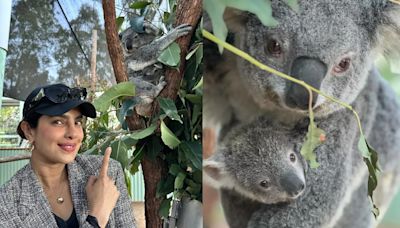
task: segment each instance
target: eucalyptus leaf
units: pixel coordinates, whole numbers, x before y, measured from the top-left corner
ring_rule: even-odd
[[[297,11],[295,12],[299,11],[299,7],[298,2],[297,0],[285,0],[288,5],[295,11]]]
[[[200,142],[196,141],[194,142],[190,142],[184,141],[179,145],[179,149],[181,149],[184,153],[186,158],[190,160],[193,165],[193,168],[200,170],[202,169],[202,147]]]
[[[117,17],[116,20],[117,30],[119,31],[124,21],[124,17]]]
[[[110,157],[120,162],[122,166],[123,170],[128,164],[129,159],[128,156],[128,149],[124,143],[120,140],[117,140],[112,143],[111,144],[112,152]]]
[[[373,200],[373,192],[376,188],[378,183],[378,178],[377,180],[378,172],[380,171],[378,163],[378,156],[376,151],[370,146],[366,140],[364,135],[362,134],[361,133],[360,138],[358,144],[358,148],[368,169],[369,173],[368,178],[368,196],[369,196],[372,203],[373,207],[372,211],[376,219],[379,215],[379,210],[375,204]]]
[[[223,14],[225,10],[226,6],[223,1],[207,0],[203,0],[203,7],[204,9],[208,14],[211,20],[214,35],[218,38],[224,41],[225,41],[228,33],[228,30],[223,18]],[[221,54],[224,48],[220,45],[218,45],[218,47]]]
[[[158,99],[160,106],[160,107],[164,112],[171,120],[175,120],[181,123],[183,123],[182,120],[178,114],[177,108],[176,107],[174,101],[168,98],[164,98],[160,97]]]
[[[124,122],[125,122],[125,117],[128,116],[130,110],[131,111],[132,111],[134,107],[138,104],[138,99],[137,101],[136,97],[132,97],[134,98],[124,100],[117,116],[117,117],[121,124]]]
[[[155,125],[157,124],[152,124],[152,125],[144,129],[133,132],[130,135],[130,137],[137,140],[145,138],[154,133],[155,130],[157,126]]]
[[[310,165],[311,168],[315,168],[319,167],[319,163],[316,160],[316,155],[314,151],[318,146],[322,144],[321,140],[320,139],[321,135],[325,135],[325,132],[321,129],[316,126],[314,122],[313,118],[310,117],[310,124],[309,124],[305,142],[303,144],[300,152],[302,156],[303,156],[305,160],[309,161]]]
[[[203,86],[203,77],[201,77],[200,81],[194,86],[192,90],[201,90],[202,92]]]
[[[186,55],[185,60],[188,60],[200,49],[198,48],[202,49],[202,47],[201,43],[197,43],[199,44],[196,44],[194,48]]]
[[[112,101],[120,97],[129,96],[134,96],[135,94],[135,85],[131,82],[123,82],[117,84],[113,86],[107,90],[99,97],[95,100],[94,100],[93,104],[98,112],[106,112],[110,106]]]
[[[180,61],[180,49],[179,45],[175,42],[174,42],[166,48],[161,54],[158,58],[158,61],[168,66],[173,67],[177,67]]]
[[[130,197],[132,197],[131,195],[132,189],[132,185],[133,185],[130,176],[131,178],[131,174],[125,169],[124,170],[124,177],[128,193],[129,193]]]
[[[175,176],[179,175],[177,174],[184,171],[182,169],[178,164],[172,164],[169,169],[169,173]]]
[[[143,157],[145,152],[144,150],[144,146],[141,147],[136,149],[133,153],[129,161],[129,164],[131,164],[130,169],[130,173],[133,174],[134,174],[139,171],[139,168],[140,162]]]
[[[214,33],[216,37],[220,39],[225,41],[227,36],[227,28],[223,19],[223,15],[226,7],[232,7],[240,10],[247,11],[254,14],[258,17],[262,24],[266,26],[276,26],[277,22],[272,16],[272,11],[271,4],[269,0],[253,0],[250,2],[247,0],[221,0],[217,1],[211,0],[203,0],[203,6],[206,11],[210,17],[212,24]],[[219,49],[222,54],[223,48],[219,44]]]
[[[170,15],[172,15],[168,12],[164,12],[163,15],[163,22],[165,23],[170,19]]]
[[[159,198],[164,196],[174,191],[174,184],[175,176],[169,175],[168,174],[167,179],[163,180],[162,180],[158,183],[157,188],[156,197]]]
[[[160,124],[161,132],[161,136],[163,143],[169,147],[171,149],[173,149],[177,147],[180,143],[180,141],[170,129],[165,125],[164,121],[161,121],[161,126]]]
[[[191,94],[187,94],[185,97],[186,99],[195,104],[201,104],[202,102],[202,96],[200,95]]]
[[[170,208],[171,204],[171,197],[170,199],[164,198],[160,206],[159,211],[160,216],[164,218],[168,218]]]
[[[175,190],[180,189],[183,187],[183,184],[186,177],[186,174],[184,172],[180,172],[180,174],[179,172],[175,179],[174,186],[174,188]]]
[[[138,1],[131,3],[129,6],[129,8],[134,9],[142,9],[151,4],[152,4],[152,2],[144,1]]]

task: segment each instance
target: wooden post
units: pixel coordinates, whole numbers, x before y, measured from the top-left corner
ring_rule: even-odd
[[[93,101],[94,97],[95,99],[96,86],[97,82],[96,71],[96,65],[97,47],[97,30],[93,29],[95,30],[92,30],[92,43],[91,62],[91,77],[89,101]]]

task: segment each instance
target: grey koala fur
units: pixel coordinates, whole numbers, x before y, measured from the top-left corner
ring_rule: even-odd
[[[373,65],[374,60],[378,54],[396,54],[400,48],[399,6],[387,1],[329,1],[323,0],[299,1],[299,12],[295,12],[282,1],[272,0],[273,17],[280,23],[274,28],[269,28],[262,25],[253,14],[228,14],[227,21],[233,19],[229,29],[233,35],[233,43],[259,60],[276,69],[312,84],[325,93],[351,104],[358,112],[361,118],[365,136],[370,144],[378,151],[381,170],[378,187],[374,194],[377,205],[383,213],[398,187],[399,181],[399,169],[396,165],[400,158],[400,154],[395,148],[400,139],[400,108],[393,92],[380,77]],[[222,200],[228,222],[232,224],[239,219],[237,215],[249,208],[256,211],[242,218],[251,227],[370,227],[374,225],[367,196],[367,171],[357,148],[359,134],[355,119],[352,114],[322,96],[314,94],[313,107],[319,126],[327,132],[327,141],[316,150],[319,168],[308,170],[306,176],[307,188],[305,192],[295,203],[283,205],[259,205],[245,201],[228,192],[222,192]],[[303,101],[307,98],[304,91],[287,81],[264,71],[225,51],[222,57],[213,61],[214,67],[206,59],[204,107],[205,126],[212,125],[229,132],[231,119],[236,119],[243,124],[253,121],[260,116],[292,126],[307,115]],[[278,56],[270,52],[269,45],[274,38],[280,44],[281,52]],[[344,59],[351,60],[348,69],[341,72],[336,71]],[[299,66],[304,66],[304,71],[310,74],[309,78],[299,70]]]
[[[163,65],[156,60],[168,46],[178,38],[189,33],[191,26],[187,24],[180,25],[170,31],[161,37],[157,37],[161,31],[156,30],[151,24],[145,23],[144,28],[145,33],[138,33],[131,27],[123,31],[120,35],[121,44],[123,49],[125,65],[127,67],[129,79],[135,83],[136,87],[136,96],[140,98],[140,103],[136,107],[137,113],[143,116],[148,116],[153,101],[166,85],[164,78],[164,70]]]
[[[204,162],[203,169],[219,188],[232,190],[251,200],[267,204],[291,201],[297,198],[303,191],[305,187],[304,167],[306,164],[300,153],[300,141],[304,136],[295,131],[274,124],[267,120],[261,118],[252,123],[245,125],[240,125],[235,127],[225,136],[216,152]]]

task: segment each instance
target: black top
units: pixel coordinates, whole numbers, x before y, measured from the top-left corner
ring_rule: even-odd
[[[64,220],[53,213],[54,216],[56,220],[57,224],[59,228],[79,228],[79,223],[76,216],[75,209],[73,209],[72,213],[68,220],[66,221],[64,221]]]

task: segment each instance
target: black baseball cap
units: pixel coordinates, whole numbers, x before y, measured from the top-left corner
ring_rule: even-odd
[[[31,117],[35,115],[41,115],[56,116],[61,115],[65,113],[74,108],[78,107],[83,115],[88,117],[95,118],[96,116],[96,111],[94,106],[89,102],[85,100],[87,93],[85,88],[71,88],[63,84],[53,84],[50,85],[38,87],[31,92],[25,100],[23,111],[23,120],[27,120]],[[20,126],[22,121],[21,121],[17,129],[18,134],[23,138],[26,139],[26,138]]]

